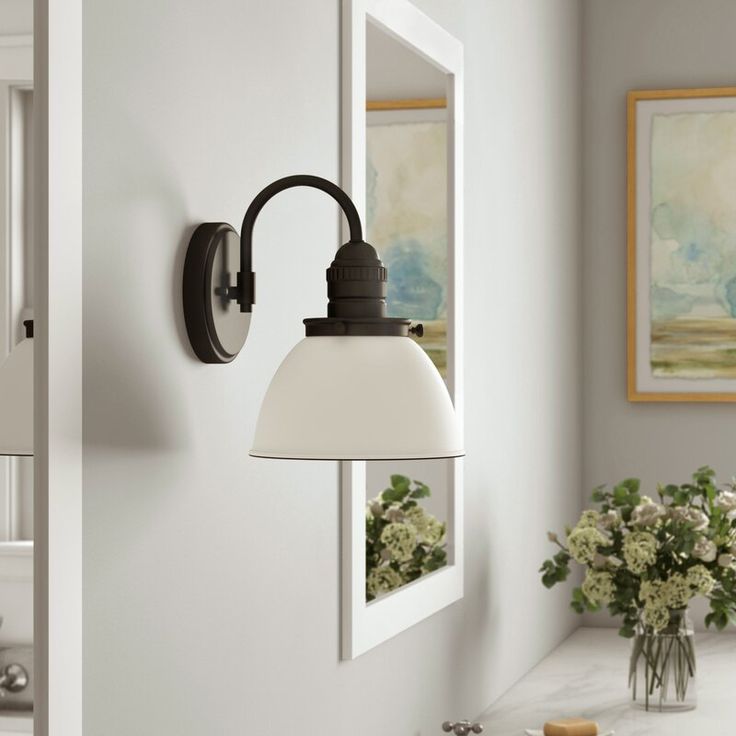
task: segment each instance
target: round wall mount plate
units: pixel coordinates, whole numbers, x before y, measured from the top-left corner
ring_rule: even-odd
[[[240,238],[234,229],[226,223],[203,223],[196,228],[190,240],[184,265],[183,286],[183,304],[186,327],[193,349],[201,361],[208,363],[227,363],[234,359],[245,343],[250,328],[251,312],[241,312],[238,302],[227,297],[228,288],[235,286],[240,264]]]

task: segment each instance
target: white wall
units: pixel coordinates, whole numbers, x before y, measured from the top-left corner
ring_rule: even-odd
[[[584,252],[584,497],[587,502],[590,488],[631,476],[640,477],[651,490],[656,482],[684,482],[697,467],[710,463],[725,480],[735,473],[734,452],[736,406],[725,404],[633,404],[626,401],[626,96],[627,89],[719,86],[733,85],[736,60],[733,32],[736,27],[736,3],[730,0],[585,0],[584,7]],[[590,617],[590,623],[608,623],[606,616]]]
[[[366,97],[368,101],[378,101],[446,97],[446,75],[440,70],[373,23],[366,23]]]
[[[266,208],[258,223],[254,258],[259,279],[258,302],[248,344],[233,366],[199,365],[186,344],[180,305],[180,278],[187,237],[199,220],[219,218],[238,224],[257,189],[280,175],[305,171],[336,179],[339,169],[339,5],[337,0],[166,2],[87,0],[84,11],[84,387],[85,411],[84,490],[84,670],[85,736],[238,734],[268,732],[363,736],[431,736],[444,718],[476,715],[573,628],[565,591],[546,592],[536,571],[548,548],[544,532],[575,516],[580,500],[580,205],[579,6],[577,0],[429,0],[419,3],[465,41],[467,80],[466,342],[467,448],[466,482],[467,598],[351,663],[339,663],[339,548],[337,468],[334,464],[261,461],[246,458],[258,405],[280,359],[302,333],[301,317],[325,313],[324,270],[337,244],[336,207],[322,194],[300,191],[283,194]],[[274,288],[280,276],[288,297],[285,309]]]

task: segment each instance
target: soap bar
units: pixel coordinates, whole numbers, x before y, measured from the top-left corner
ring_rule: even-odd
[[[568,718],[551,721],[544,724],[543,732],[545,736],[596,736],[599,732],[598,725],[596,722],[580,718]]]

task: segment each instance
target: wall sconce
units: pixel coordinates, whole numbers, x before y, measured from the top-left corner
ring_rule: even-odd
[[[189,244],[184,267],[183,298],[187,332],[196,355],[205,363],[228,363],[236,357],[247,338],[255,291],[255,276],[252,270],[252,239],[254,223],[263,206],[278,192],[301,185],[316,188],[332,196],[342,209],[349,223],[350,241],[342,246],[327,271],[328,317],[303,319],[307,335],[285,358],[269,385],[257,421],[252,456],[291,459],[356,460],[419,459],[463,456],[461,436],[450,397],[443,380],[423,350],[409,337],[410,333],[421,335],[421,325],[412,328],[408,319],[386,317],[387,270],[373,247],[363,240],[361,221],[352,200],[337,186],[325,179],[301,174],[281,179],[264,188],[248,207],[242,226],[237,263],[237,233],[226,223],[203,223],[195,230]],[[238,271],[234,285],[230,275]]]
[[[33,456],[33,353],[33,320],[25,320],[24,324],[26,331],[26,336],[19,344],[15,346],[0,367],[0,455],[9,456]]]

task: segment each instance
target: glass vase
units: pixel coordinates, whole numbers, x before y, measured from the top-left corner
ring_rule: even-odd
[[[648,711],[671,712],[693,710],[696,706],[696,659],[693,627],[687,608],[669,611],[670,621],[665,628],[657,632],[642,622],[641,616],[633,642],[629,673],[629,681],[634,706]]]

